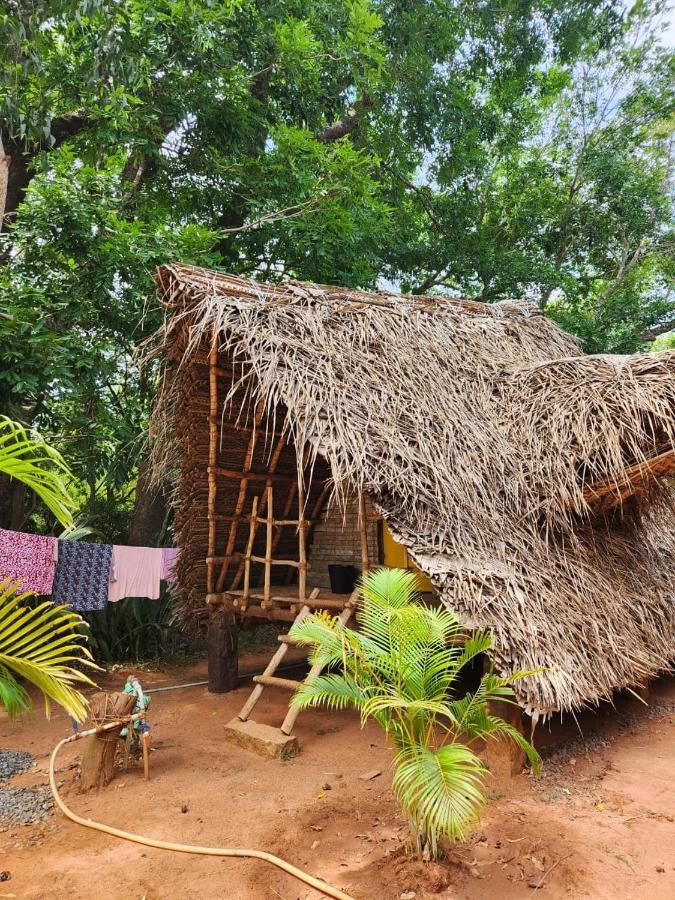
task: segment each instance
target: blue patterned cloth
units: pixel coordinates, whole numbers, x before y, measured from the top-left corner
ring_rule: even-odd
[[[55,602],[69,605],[74,610],[79,612],[104,609],[107,604],[112,553],[112,546],[78,541],[60,541],[58,547],[58,561],[53,581],[52,596]]]

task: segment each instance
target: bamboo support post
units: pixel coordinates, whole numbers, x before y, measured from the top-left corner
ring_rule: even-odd
[[[324,484],[317,500],[312,508],[310,518],[304,520],[307,524],[305,531],[305,549],[307,546],[308,540],[314,527],[319,521],[320,514],[329,491],[329,484]],[[289,502],[294,497],[297,490],[297,484],[291,487],[292,495],[289,491]],[[293,575],[293,570],[290,568],[285,583],[289,584]],[[277,544],[282,532],[278,532],[276,539]],[[284,515],[289,514],[285,511]]]
[[[267,506],[266,533],[266,549],[264,561],[265,568],[264,573],[263,600],[262,605],[266,608],[271,607],[271,584],[273,529],[273,489],[271,485],[266,488]]]
[[[247,447],[241,473],[233,473],[226,469],[218,468],[216,473],[225,477],[240,477],[239,491],[234,511],[235,516],[240,516],[245,503],[255,447],[258,427],[263,417],[265,406],[264,399],[258,403],[255,411],[252,430]],[[231,555],[235,545],[238,527],[238,519],[234,519],[231,523],[223,561],[214,589],[221,591],[229,568]],[[209,472],[212,466],[210,461]]]
[[[298,597],[301,604],[305,601],[306,594],[307,564],[305,533],[306,524],[304,520],[305,504],[304,479],[304,473],[302,467],[298,466],[297,476],[298,475],[297,489],[298,499],[298,546],[299,550],[298,583]]]
[[[359,528],[361,553],[362,573],[365,574],[369,571],[370,566],[369,557],[367,533],[367,525],[365,495],[362,491],[359,496]]]
[[[250,589],[250,580],[251,558],[258,522],[257,514],[258,506],[258,498],[256,495],[253,499],[248,540],[245,555],[243,562],[244,566],[244,582],[241,606],[242,612],[247,607]]]
[[[287,432],[284,431],[280,436],[270,459],[268,470],[268,477],[266,481],[266,488],[273,486],[273,477],[276,471],[279,461],[287,440]],[[232,590],[236,590],[241,582],[243,571],[243,561],[241,561],[238,567],[230,587]],[[260,506],[260,515],[266,514],[267,493],[265,489]],[[219,585],[218,590],[221,590],[225,580],[219,578]],[[273,556],[276,545],[273,545],[272,554]]]
[[[209,413],[208,492],[207,516],[208,520],[207,585],[207,589],[209,593],[213,592],[215,586],[214,569],[215,563],[214,559],[216,547],[216,515],[217,486],[215,469],[217,460],[218,423],[217,419],[218,397],[218,387],[217,368],[218,354],[216,334],[214,333],[212,346],[209,356],[209,380],[210,392]]]

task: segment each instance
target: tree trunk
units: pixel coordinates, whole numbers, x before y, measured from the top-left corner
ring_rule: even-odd
[[[116,749],[122,725],[92,736],[85,739],[80,778],[80,790],[84,791],[105,786],[112,781]],[[132,713],[136,703],[136,695],[119,692],[109,693],[99,692],[92,696],[90,710],[90,721],[87,727],[93,727]]]
[[[151,483],[150,463],[146,461],[140,464],[136,489],[134,510],[129,532],[129,545],[134,546],[156,546],[157,542],[162,536],[162,532],[166,522],[167,514],[167,499],[164,490]]]

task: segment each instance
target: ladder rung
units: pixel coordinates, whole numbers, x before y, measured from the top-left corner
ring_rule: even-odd
[[[283,688],[287,690],[295,691],[300,686],[302,682],[294,680],[268,675],[262,675],[258,676],[254,676],[253,681],[258,684],[266,686]]]
[[[289,634],[278,635],[278,641],[282,643],[294,646],[298,646],[298,640]]]

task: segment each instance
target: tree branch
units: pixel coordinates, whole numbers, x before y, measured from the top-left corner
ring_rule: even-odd
[[[652,342],[661,335],[669,332],[675,330],[675,317],[663,323],[653,326],[645,331],[641,335],[641,340],[647,342]]]

